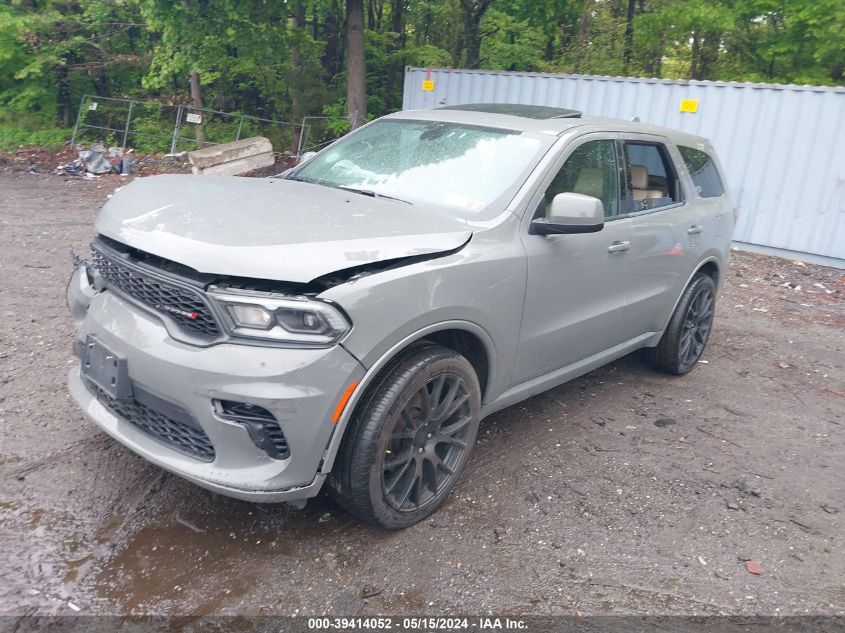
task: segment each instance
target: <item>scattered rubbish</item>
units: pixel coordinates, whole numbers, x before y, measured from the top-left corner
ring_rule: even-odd
[[[708,364],[710,362],[707,360],[698,360],[698,363],[704,364]]]
[[[839,508],[827,505],[828,504],[823,504],[822,506],[821,504],[821,509],[825,512],[829,514],[836,514],[839,512]]]
[[[366,583],[361,590],[359,595],[363,599],[365,599],[376,596],[382,593],[382,590]]]
[[[205,531],[194,524],[178,516],[177,516],[175,520],[182,525],[197,533],[205,533]]]
[[[635,425],[627,425],[625,428],[628,430],[636,430],[638,427]]]
[[[41,265],[23,264],[24,269],[25,268],[38,269],[49,269],[52,267],[49,265]]]
[[[714,438],[732,445],[738,448],[743,448],[743,446],[709,431],[697,425],[696,430],[706,435],[708,435]]]
[[[745,568],[748,573],[755,575],[761,575],[762,571],[762,567],[761,567],[760,563],[753,560],[746,560],[745,563]]]
[[[751,488],[746,485],[743,481],[738,480],[733,483],[733,487],[739,491],[743,494],[747,496],[751,496],[760,497],[762,493],[757,489]]]
[[[740,506],[737,504],[733,502],[727,502],[726,507],[731,510],[740,510]]]
[[[134,160],[131,158],[125,157],[119,162],[118,170],[121,176],[127,176],[131,175],[134,165]]]
[[[327,512],[325,513],[324,513],[318,518],[318,522],[321,523],[327,522],[331,520],[331,513]]]
[[[702,556],[698,556],[697,559],[699,563],[703,566],[707,566],[707,562],[706,561]]]
[[[91,150],[80,152],[80,157],[87,172],[96,175],[100,175],[112,172],[114,168],[107,158],[103,154],[98,151]]]
[[[813,288],[817,288],[820,290],[824,290],[825,294],[827,294],[831,295],[835,292],[832,290],[828,290],[826,286],[822,283],[817,282],[813,284]]]
[[[790,364],[782,361],[780,361],[777,366],[783,369],[787,369],[792,367]]]
[[[81,607],[77,605],[73,602],[69,600],[67,602],[67,606],[73,610],[77,612],[81,610]]]
[[[653,424],[658,427],[663,428],[667,426],[675,424],[677,422],[671,418],[658,418]]]
[[[799,521],[793,517],[790,517],[789,520],[792,523],[796,525],[803,530],[807,532],[813,532],[812,528],[808,525],[800,521]]]
[[[806,268],[806,264],[804,262],[796,260],[793,260],[791,263],[797,266]]]

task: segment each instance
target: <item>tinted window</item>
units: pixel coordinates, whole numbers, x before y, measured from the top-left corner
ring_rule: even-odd
[[[625,193],[627,213],[658,208],[676,203],[681,201],[679,185],[665,147],[661,144],[651,143],[625,142],[624,149],[626,164],[626,182]]]
[[[610,140],[589,141],[576,148],[564,164],[546,191],[545,196],[546,208],[549,208],[554,197],[559,193],[570,192],[591,196],[600,199],[603,204],[606,217],[617,215],[619,211],[619,200],[618,175],[614,142]]]
[[[679,150],[692,178],[694,184],[700,196],[705,198],[722,196],[724,189],[718,171],[714,162],[706,153],[689,147],[679,146]]]

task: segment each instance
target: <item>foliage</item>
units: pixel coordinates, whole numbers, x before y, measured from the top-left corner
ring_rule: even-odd
[[[330,116],[319,135],[345,131],[345,2],[341,0],[287,0],[283,3],[248,0],[6,0],[0,4],[0,112],[4,146],[29,140],[28,129],[43,129],[45,144],[73,122],[82,94],[149,99],[172,104],[191,104],[188,75],[195,74],[204,107],[299,123],[304,116]],[[461,66],[470,63],[488,69],[837,85],[845,85],[845,3],[841,0],[368,0],[364,3],[367,106],[370,117],[401,108],[404,66]],[[208,127],[208,140],[222,139],[234,129],[230,123]],[[160,130],[168,126],[145,114],[138,119],[139,129]],[[291,128],[278,142],[295,147],[298,135]]]
[[[17,124],[5,123],[0,123],[0,150],[12,150],[22,146],[37,146],[52,149],[60,147],[71,136],[71,130],[63,128],[45,127],[33,130]]]

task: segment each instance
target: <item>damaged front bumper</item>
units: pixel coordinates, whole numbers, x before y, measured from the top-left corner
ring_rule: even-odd
[[[132,397],[115,399],[91,379],[90,369],[72,368],[68,381],[70,393],[85,415],[107,433],[149,461],[214,492],[240,499],[263,502],[291,501],[316,496],[326,475],[319,473],[325,451],[335,429],[330,416],[349,384],[362,378],[364,367],[341,346],[320,349],[275,348],[226,343],[203,348],[174,340],[158,317],[109,290],[98,292],[91,287],[84,266],[78,266],[68,288],[68,302],[78,329],[77,347],[94,340],[116,358],[124,361],[132,387]],[[270,440],[282,442],[288,451],[281,456],[259,440],[250,425],[226,414],[221,406],[244,405],[278,424]]]

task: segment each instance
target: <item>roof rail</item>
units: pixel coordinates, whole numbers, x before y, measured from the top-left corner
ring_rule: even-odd
[[[503,103],[470,103],[472,104],[451,105],[437,109],[452,110],[458,110],[507,115],[541,120],[546,119],[577,118],[582,117],[582,112],[577,110],[550,106]]]

